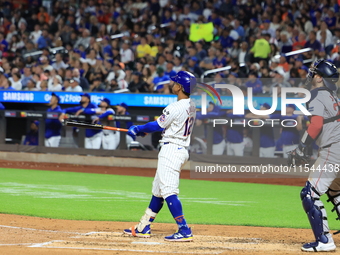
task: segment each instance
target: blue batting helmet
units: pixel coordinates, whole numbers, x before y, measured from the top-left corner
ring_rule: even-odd
[[[332,63],[326,60],[317,60],[309,70],[307,77],[307,80],[311,81],[314,77],[316,73],[317,74],[320,75],[323,79],[324,85],[328,88],[333,91],[337,91],[337,87],[336,83],[339,79],[339,73],[335,65]]]
[[[184,92],[188,93],[190,94],[192,89],[196,86],[197,82],[195,77],[192,73],[185,71],[179,71],[176,76],[169,78],[173,81],[179,84],[183,87]]]

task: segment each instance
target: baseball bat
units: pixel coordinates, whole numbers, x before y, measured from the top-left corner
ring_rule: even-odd
[[[116,127],[106,126],[98,124],[82,123],[71,121],[65,121],[65,125],[68,126],[82,128],[95,129],[106,130],[119,131],[124,132],[128,132],[128,129],[118,128]]]

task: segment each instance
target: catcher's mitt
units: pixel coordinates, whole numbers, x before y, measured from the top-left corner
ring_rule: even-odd
[[[306,155],[303,151],[298,148],[300,147],[297,147],[297,148],[289,152],[288,153],[288,158],[287,160],[288,166],[299,166],[307,164],[309,164],[310,160],[310,155]]]

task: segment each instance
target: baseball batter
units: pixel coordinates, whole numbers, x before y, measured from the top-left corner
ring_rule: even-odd
[[[339,175],[340,159],[339,155],[340,147],[340,102],[336,95],[337,87],[335,83],[339,80],[339,74],[337,68],[331,63],[325,60],[317,60],[309,70],[308,77],[308,81],[312,83],[311,98],[307,104],[308,110],[312,115],[310,118],[310,123],[302,138],[298,147],[291,152],[288,158],[288,164],[297,166],[302,165],[304,168],[309,159],[312,154],[313,144],[315,140],[319,148],[319,155],[315,163],[309,170],[309,178],[300,194],[303,207],[308,217],[313,232],[315,237],[315,242],[307,243],[302,246],[302,250],[310,252],[327,251],[332,251],[336,249],[332,236],[329,230],[326,211],[320,197],[326,193],[329,199],[327,201],[334,203],[334,210],[340,219],[340,180]]]
[[[59,147],[60,139],[61,141],[61,131],[62,125],[59,119],[46,119],[45,124],[46,122],[45,135],[45,146],[48,147]],[[63,112],[60,106],[58,105],[60,100],[59,96],[58,96],[54,93],[52,93],[49,105],[51,107],[46,111],[49,112],[57,112],[61,113]]]
[[[182,210],[182,204],[178,198],[179,190],[179,178],[182,165],[188,160],[189,156],[188,149],[196,114],[196,108],[194,103],[190,98],[190,91],[196,84],[196,78],[190,73],[186,71],[179,71],[176,76],[171,77],[172,83],[170,87],[173,94],[177,95],[177,101],[171,104],[164,109],[162,114],[156,121],[148,123],[144,125],[134,126],[130,128],[128,133],[135,136],[145,135],[147,133],[163,130],[162,138],[160,142],[162,146],[158,156],[158,165],[152,188],[152,197],[149,205],[144,214],[141,218],[139,224],[124,230],[124,233],[137,237],[150,237],[151,232],[150,225],[154,220],[157,214],[161,209],[165,200],[172,215],[178,226],[178,232],[172,235],[164,237],[166,241],[192,241],[193,238],[191,230],[188,226]]]

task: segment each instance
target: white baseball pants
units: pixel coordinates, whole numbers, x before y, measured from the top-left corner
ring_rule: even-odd
[[[244,156],[244,151],[245,145],[242,141],[242,143],[235,143],[227,142],[227,155],[232,156]]]
[[[102,141],[102,145],[103,149],[114,150],[118,147],[120,140],[120,136],[118,131],[107,130],[103,130]]]
[[[212,155],[223,155],[225,148],[226,145],[225,140],[223,140],[218,144],[213,144],[212,149]]]
[[[259,156],[262,157],[274,158],[275,156],[275,146],[271,147],[263,148],[265,147],[260,147],[259,152]]]
[[[45,138],[45,143],[44,141],[45,147],[59,147],[60,142],[61,138],[61,136],[53,136],[49,138]]]
[[[179,195],[179,181],[181,169],[184,163],[188,160],[189,156],[188,150],[184,147],[170,143],[162,146],[160,151],[158,155],[158,162],[156,174],[153,182],[152,189],[152,194],[157,197],[162,197],[165,199],[169,196],[174,194]]]
[[[100,149],[102,141],[102,137],[103,133],[101,132],[98,133],[91,137],[86,137],[85,140],[85,148],[88,149]]]

